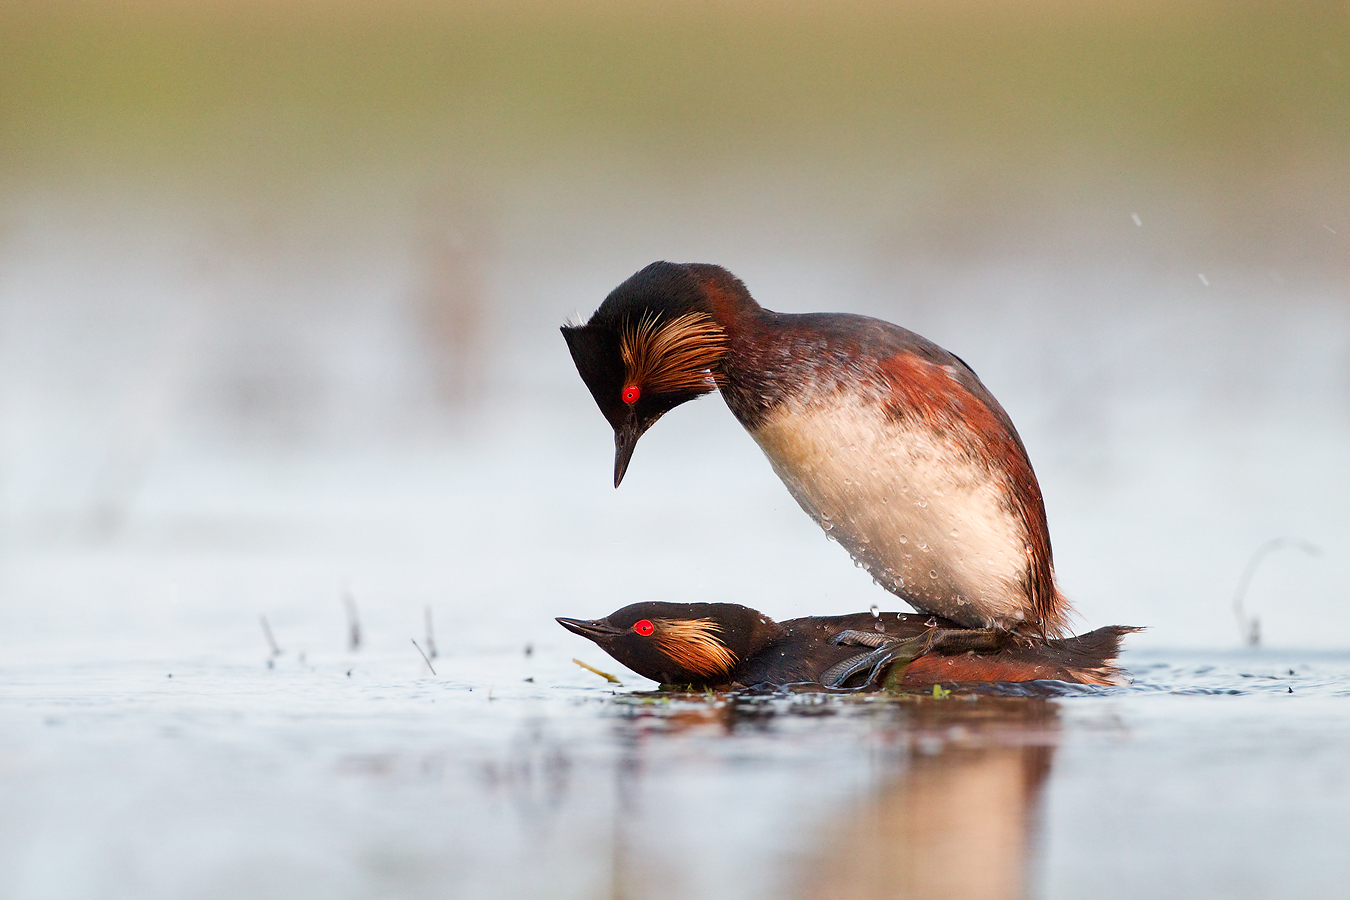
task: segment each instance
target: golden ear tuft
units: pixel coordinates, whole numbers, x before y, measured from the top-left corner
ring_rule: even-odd
[[[656,618],[652,620],[655,627],[654,639],[659,649],[686,670],[705,676],[713,676],[729,672],[737,663],[736,655],[716,636],[723,629],[712,619],[674,619]]]
[[[627,383],[640,386],[645,393],[709,392],[717,385],[709,370],[718,363],[726,351],[727,341],[725,332],[708,315],[701,313],[687,313],[658,326],[656,318],[644,317],[635,326],[625,325],[620,334],[620,349]]]

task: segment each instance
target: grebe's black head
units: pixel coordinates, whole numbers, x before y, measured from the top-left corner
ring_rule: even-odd
[[[582,620],[559,617],[557,621],[569,630],[593,641],[626,667],[643,676],[665,684],[698,685],[726,683],[727,677],[741,661],[777,635],[780,626],[755,610],[736,604],[643,602],[624,607],[602,619]]]
[[[580,374],[615,433],[614,487],[620,485],[638,439],[656,420],[676,406],[710,392],[716,385],[711,372],[726,351],[726,334],[711,317],[704,289],[686,266],[659,261],[644,268],[613,290],[585,325],[564,326],[561,330]]]

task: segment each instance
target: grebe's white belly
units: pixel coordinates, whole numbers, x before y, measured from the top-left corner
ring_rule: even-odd
[[[968,626],[1011,628],[1030,615],[1027,581],[1028,547],[1020,520],[1005,502],[1005,491],[995,475],[953,440],[923,427],[889,417],[879,406],[839,394],[825,402],[784,404],[751,433],[797,502],[882,585],[920,610],[944,616]]]

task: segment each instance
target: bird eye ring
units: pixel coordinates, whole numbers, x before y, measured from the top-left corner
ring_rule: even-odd
[[[641,393],[639,387],[635,385],[628,385],[622,392],[621,397],[624,403],[631,405],[635,403],[639,398]]]
[[[653,623],[647,619],[642,619],[635,623],[632,628],[634,632],[644,637],[652,635],[655,629]]]

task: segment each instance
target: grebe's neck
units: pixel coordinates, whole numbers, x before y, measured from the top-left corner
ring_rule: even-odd
[[[727,334],[728,338],[734,342],[757,323],[772,315],[755,301],[744,284],[727,270],[715,265],[703,264],[686,264],[684,267],[696,281],[701,291],[703,304],[702,311],[710,315]]]

